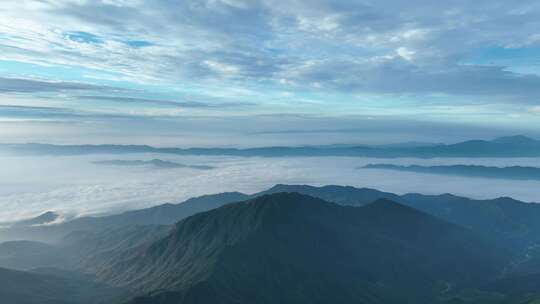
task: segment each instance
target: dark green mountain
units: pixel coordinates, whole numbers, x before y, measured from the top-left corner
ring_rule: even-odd
[[[343,186],[331,185],[320,187],[316,187],[304,185],[289,185],[279,184],[267,190],[254,195],[256,196],[285,192],[294,192],[312,196],[328,201],[343,205],[362,206],[373,202],[379,199],[383,198],[399,202],[402,199],[398,195],[367,188],[357,188],[349,186]]]
[[[498,275],[506,263],[506,257],[469,231],[410,208],[384,199],[362,207],[346,207],[297,193],[280,193],[271,195],[265,195],[250,201],[227,205],[211,211],[198,214],[181,221],[168,236],[118,259],[98,274],[101,280],[149,294],[136,299],[133,303],[427,303],[445,293],[467,287],[480,286]]]
[[[534,291],[540,282],[540,206],[505,198],[490,200],[473,200],[448,194],[435,196],[415,194],[397,195],[371,189],[337,186],[277,185],[271,189],[252,195],[229,193],[197,197],[180,204],[167,204],[112,216],[83,218],[57,225],[30,227],[22,225],[15,228],[38,236],[55,234],[56,245],[31,242],[13,242],[0,244],[0,266],[13,266],[23,269],[57,266],[95,274],[106,283],[135,288],[133,294],[142,294],[133,303],[183,303],[215,303],[233,303],[244,284],[253,292],[241,301],[284,302],[291,297],[301,303],[313,294],[327,300],[333,292],[344,296],[331,303],[402,303],[403,299],[412,303],[421,303],[435,298],[441,303],[481,303],[498,304],[531,303],[538,298]],[[459,262],[472,260],[478,254],[492,260],[489,266],[467,264],[473,274],[464,273]],[[283,192],[298,192],[343,205],[339,206],[304,196],[278,194]],[[259,288],[254,282],[259,282],[275,296],[270,298],[256,292]],[[443,266],[453,261],[443,252],[453,252],[458,248],[452,267]],[[347,243],[351,237],[364,245],[360,248]],[[219,207],[229,203],[260,197],[253,201]],[[290,293],[281,292],[285,285],[294,287]],[[508,250],[512,252],[512,262],[505,263]],[[345,279],[334,282],[333,273]],[[418,292],[419,284],[431,287]],[[403,205],[427,212],[431,217]],[[363,274],[361,280],[353,280],[359,273]],[[500,278],[496,271],[504,267]],[[176,226],[171,224],[188,217]],[[459,225],[445,224],[440,219]],[[440,223],[432,227],[425,223]]]
[[[31,272],[27,272],[11,270],[0,268],[0,302],[8,304],[97,304],[101,303],[105,304],[117,301],[125,296],[124,291],[109,287],[105,284],[95,283],[79,275],[54,275]]]
[[[506,248],[519,254],[527,248],[540,243],[540,204],[527,203],[503,197],[489,200],[475,200],[448,194],[438,195],[406,194],[401,196],[376,190],[339,186],[332,186],[316,187],[305,185],[278,185],[267,191],[272,192],[296,192],[314,196],[343,205],[361,206],[380,198],[387,198],[458,225],[468,228]]]

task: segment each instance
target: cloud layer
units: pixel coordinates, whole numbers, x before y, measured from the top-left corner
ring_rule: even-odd
[[[265,114],[297,113],[336,116],[354,113],[364,115],[388,115],[403,119],[476,123],[485,126],[511,125],[517,119],[520,128],[537,131],[538,108],[540,101],[540,64],[536,59],[540,54],[540,6],[537,1],[527,0],[518,3],[499,0],[429,2],[417,0],[409,1],[255,0],[201,0],[167,1],[79,0],[11,1],[0,2],[0,92],[2,96],[24,95],[41,100],[31,103],[3,103],[13,105],[40,106],[44,96],[64,102],[50,106],[118,115],[162,116],[167,108],[169,116],[230,114],[251,116]],[[421,114],[411,119],[411,113]]]
[[[467,62],[478,48],[536,48],[540,42],[538,14],[540,9],[535,0],[512,3],[505,1],[450,1],[443,3],[419,1],[392,1],[372,2],[319,0],[313,1],[241,0],[133,1],[26,1],[7,1],[0,6],[3,19],[0,27],[4,40],[1,46],[4,59],[21,60],[46,64],[76,65],[110,71],[139,79],[158,79],[173,82],[192,78],[211,81],[221,79],[245,81],[269,81],[303,86],[389,93],[418,93],[478,94],[494,96],[537,96],[540,80],[537,75],[512,72],[510,67],[499,66],[495,57],[491,67]],[[20,18],[22,9],[26,10],[24,19]],[[502,83],[508,86],[508,90],[501,90]]]
[[[383,161],[378,159],[335,157],[281,158],[277,159],[257,158],[174,156],[139,155],[121,156],[126,160],[150,160],[156,157],[188,165],[213,165],[213,170],[202,170],[190,168],[182,168],[163,170],[153,170],[144,166],[104,166],[91,163],[93,161],[118,159],[118,155],[57,157],[0,157],[0,164],[4,169],[0,175],[0,199],[3,207],[0,211],[0,222],[37,215],[43,212],[53,210],[61,212],[69,216],[117,212],[151,206],[168,202],[180,202],[192,196],[229,191],[239,191],[250,193],[264,190],[278,183],[323,185],[334,184],[368,187],[399,193],[418,192],[428,194],[452,193],[477,198],[492,198],[500,196],[508,196],[527,201],[537,201],[540,185],[539,181],[518,181],[431,175],[371,169],[358,169],[359,166]],[[458,159],[432,160],[396,159],[391,162],[400,165],[418,164],[425,165],[479,164],[493,166],[517,165],[540,166],[539,159]]]

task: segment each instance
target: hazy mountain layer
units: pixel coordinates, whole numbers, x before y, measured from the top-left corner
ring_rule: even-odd
[[[509,167],[497,167],[474,165],[459,165],[437,166],[422,166],[416,165],[404,166],[389,164],[370,164],[361,168],[372,169],[379,169],[412,172],[461,176],[470,177],[476,177],[521,180],[540,180],[540,168],[534,167],[513,166]]]
[[[63,145],[41,144],[34,143],[30,144],[0,144],[0,151],[20,155],[69,155],[102,154],[151,153],[158,153],[182,155],[214,155],[247,156],[279,157],[288,156],[353,156],[391,158],[398,157],[419,157],[423,158],[442,157],[540,157],[540,141],[523,136],[509,136],[495,139],[491,141],[481,140],[473,140],[452,144],[405,146],[396,145],[384,146],[373,146],[359,145],[353,146],[315,146],[293,147],[282,146],[239,149],[235,148],[162,148],[143,145]]]
[[[213,167],[204,165],[187,165],[165,160],[157,159],[147,160],[114,160],[94,161],[93,163],[98,165],[119,166],[143,166],[156,168],[161,169],[187,168],[205,170],[213,169]]]

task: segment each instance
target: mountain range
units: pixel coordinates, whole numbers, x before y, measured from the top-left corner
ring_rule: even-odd
[[[280,157],[293,156],[340,156],[394,158],[401,157],[418,157],[422,158],[445,157],[540,157],[540,141],[521,135],[496,138],[492,140],[472,140],[451,144],[388,145],[384,146],[354,145],[337,145],[290,147],[286,146],[247,148],[243,149],[233,148],[191,148],[155,147],[144,145],[59,145],[35,143],[21,144],[0,144],[0,151],[11,154],[20,155],[71,155],[104,154],[158,153],[163,154],[188,155],[208,155]]]
[[[38,240],[45,240],[49,242],[58,242],[67,234],[78,231],[98,231],[123,227],[131,225],[172,225],[178,221],[194,214],[210,210],[232,202],[248,200],[262,195],[283,192],[294,192],[308,195],[341,205],[362,206],[381,198],[385,198],[430,214],[450,222],[473,230],[480,234],[491,237],[502,246],[522,251],[526,247],[540,242],[540,205],[523,202],[504,197],[487,200],[475,200],[449,194],[437,195],[408,194],[402,195],[379,191],[374,189],[332,185],[320,187],[304,185],[287,185],[279,184],[269,189],[250,195],[237,192],[231,192],[208,195],[192,198],[177,204],[165,204],[143,209],[130,211],[114,215],[98,217],[83,217],[53,225],[38,226],[15,223],[12,227],[1,229],[0,241],[21,239]],[[30,219],[21,222],[34,222]]]
[[[59,269],[85,275],[80,287],[101,286],[112,303],[424,303],[531,303],[539,298],[535,289],[540,283],[540,205],[503,198],[491,200],[473,200],[448,194],[433,196],[417,194],[398,195],[371,189],[337,186],[277,185],[267,190],[251,195],[234,192],[203,196],[178,204],[167,204],[105,217],[85,217],[50,225],[31,225],[19,223],[1,231],[2,235],[30,239],[49,238],[50,244],[21,241],[0,244],[0,266],[22,270],[32,285],[34,275],[58,276]],[[88,298],[63,298],[66,303],[89,303]],[[0,280],[8,279],[14,272],[0,272]],[[46,274],[29,268],[48,269]],[[44,300],[27,303],[49,303]],[[38,256],[60,258],[50,260]],[[34,292],[27,295],[32,300]]]
[[[128,167],[137,166],[142,166],[155,168],[160,169],[190,168],[192,169],[207,170],[215,168],[211,166],[201,165],[187,165],[165,160],[157,159],[147,160],[109,160],[97,161],[91,162],[98,165],[117,166],[130,166]]]
[[[361,168],[368,169],[378,169],[400,171],[422,173],[437,174],[470,177],[477,177],[501,179],[524,180],[540,180],[540,168],[536,167],[515,166],[505,167],[499,167],[475,165],[453,165],[425,166],[415,165],[403,166],[391,164],[369,164]]]
[[[382,199],[362,207],[346,207],[296,193],[277,193],[238,203],[230,204],[208,212],[198,214],[178,223],[168,235],[98,273],[104,281],[134,288],[150,295],[135,300],[131,303],[314,303],[417,303],[437,296],[448,288],[480,286],[498,274],[505,262],[506,257],[469,231],[397,203]]]

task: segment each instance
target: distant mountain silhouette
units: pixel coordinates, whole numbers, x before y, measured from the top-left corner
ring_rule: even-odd
[[[150,293],[130,303],[363,303],[417,303],[436,298],[450,286],[455,289],[481,285],[498,274],[507,258],[469,231],[397,203],[383,199],[362,207],[346,207],[297,193],[278,193],[262,196],[250,201],[232,204],[207,212],[198,214],[181,221],[170,234],[126,258],[122,257],[108,267],[108,271],[99,275],[107,282],[128,286],[135,290]]]
[[[0,151],[22,155],[70,155],[105,154],[156,153],[183,155],[219,155],[242,156],[280,157],[293,156],[348,156],[389,158],[402,157],[419,157],[423,158],[442,157],[540,157],[540,141],[521,135],[516,136],[502,137],[491,141],[481,140],[472,140],[453,144],[423,145],[399,145],[379,146],[357,145],[343,145],[288,147],[289,146],[266,147],[239,149],[235,148],[161,148],[143,145],[58,145],[33,143],[25,144],[0,144]]]
[[[53,222],[59,218],[59,214],[52,211],[48,211],[36,217],[24,220],[21,220],[13,223],[10,225],[17,227],[40,225],[51,223]]]
[[[174,162],[170,161],[167,161],[159,159],[153,159],[148,161],[144,160],[114,160],[94,161],[93,163],[98,165],[119,166],[147,166],[160,169],[188,168],[203,170],[213,169],[214,167],[203,165],[187,165]]]
[[[389,164],[370,164],[361,168],[372,169],[379,169],[400,171],[448,175],[471,177],[477,177],[503,179],[522,180],[540,180],[540,168],[534,167],[513,166],[507,167],[496,167],[476,165],[460,165],[422,166],[416,165],[404,166]]]
[[[500,137],[493,140],[493,142],[497,143],[508,144],[534,144],[537,142],[536,140],[526,136],[520,135],[516,135],[514,136],[510,136]]]

